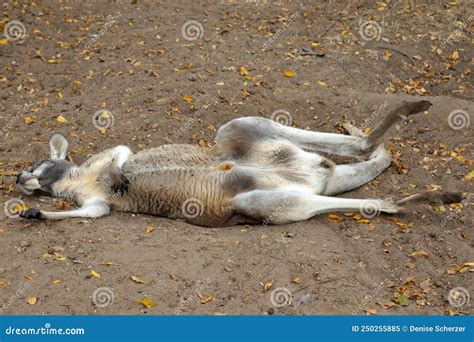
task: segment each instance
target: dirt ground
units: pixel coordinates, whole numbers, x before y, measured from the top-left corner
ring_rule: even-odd
[[[473,143],[473,95],[472,84],[474,11],[467,1],[406,1],[302,2],[281,0],[152,1],[86,1],[3,2],[1,32],[13,19],[23,23],[26,35],[0,39],[0,128],[0,203],[16,198],[32,206],[61,211],[70,205],[60,200],[23,195],[14,185],[16,174],[36,161],[48,158],[48,136],[61,131],[70,140],[70,158],[77,163],[108,147],[127,143],[134,151],[166,143],[214,144],[215,129],[233,118],[250,115],[270,118],[276,109],[290,112],[293,126],[317,131],[342,132],[341,124],[349,120],[362,129],[373,127],[383,114],[405,99],[427,99],[434,104],[427,113],[417,115],[393,129],[385,145],[393,154],[393,165],[369,185],[342,196],[358,198],[401,198],[417,192],[436,189],[467,192],[472,196],[458,205],[438,207],[423,205],[402,216],[382,215],[366,219],[358,213],[323,215],[304,222],[280,226],[258,225],[211,229],[158,217],[113,212],[110,216],[92,221],[78,219],[55,222],[35,222],[0,216],[0,314],[257,314],[379,314],[460,315],[473,314],[472,302],[456,308],[447,301],[450,290],[461,286],[473,295]],[[281,306],[270,301],[277,288],[286,288],[291,294],[291,305]],[[111,111],[114,125],[99,126],[92,116],[101,108]],[[182,31],[185,22],[198,28]]]

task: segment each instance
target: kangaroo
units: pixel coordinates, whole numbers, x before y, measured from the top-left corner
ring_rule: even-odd
[[[337,211],[368,210],[389,213],[399,213],[410,204],[424,201],[446,203],[461,202],[462,195],[456,193],[432,192],[417,194],[398,201],[375,199],[361,199],[339,198],[333,196],[362,186],[383,172],[391,163],[391,156],[380,143],[394,123],[411,115],[427,110],[431,105],[429,101],[404,102],[386,115],[368,136],[347,122],[344,126],[350,135],[308,131],[283,125],[263,117],[244,117],[232,120],[218,130],[215,147],[210,148],[181,144],[164,145],[134,153],[127,146],[117,146],[94,155],[80,166],[67,161],[68,142],[63,135],[56,133],[49,140],[51,159],[37,163],[29,170],[18,174],[16,184],[27,194],[38,193],[74,200],[80,208],[68,211],[50,212],[32,208],[21,211],[19,216],[26,219],[98,218],[109,214],[111,208],[120,211],[148,214],[183,220],[195,225],[217,227],[246,223],[284,224],[308,219],[318,214]],[[369,154],[369,159],[350,164],[337,165],[317,152],[360,158]]]

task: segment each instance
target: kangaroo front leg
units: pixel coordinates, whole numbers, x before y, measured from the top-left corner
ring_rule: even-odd
[[[20,217],[28,219],[37,219],[54,220],[58,220],[70,218],[97,218],[109,214],[110,210],[109,206],[105,200],[96,198],[85,202],[83,206],[77,209],[68,211],[52,212],[43,211],[35,208],[30,208],[20,213]]]

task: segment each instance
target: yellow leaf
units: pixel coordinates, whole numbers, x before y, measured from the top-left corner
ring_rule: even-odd
[[[90,277],[94,277],[98,279],[102,278],[101,277],[100,273],[97,272],[93,270],[91,270],[90,275]]]
[[[415,184],[408,184],[410,188],[414,188],[413,189],[417,187],[417,185]]]
[[[457,50],[456,50],[451,54],[450,59],[454,61],[458,61],[459,59],[459,54]]]
[[[299,277],[296,277],[291,280],[291,281],[296,284],[298,284],[302,283],[303,280]]]
[[[264,287],[264,291],[268,291],[271,287],[272,289],[273,283],[271,281],[266,283],[265,283],[263,287]]]
[[[470,180],[474,179],[474,169],[473,171],[471,171],[467,174],[464,176],[465,181],[466,180]]]
[[[316,47],[320,45],[320,43],[318,42],[313,42],[311,43],[312,47]]]
[[[47,60],[47,63],[50,64],[57,64],[61,62],[61,60],[55,59],[51,59]]]
[[[193,100],[194,99],[190,96],[184,96],[183,99],[185,102],[192,102]]]
[[[102,265],[106,265],[109,266],[113,264],[114,263],[110,260],[106,260],[101,262]]]
[[[25,117],[24,120],[25,124],[30,124],[34,122],[34,119],[30,117]]]
[[[5,286],[9,284],[9,283],[4,281],[0,281],[0,286]]]
[[[65,261],[66,259],[66,257],[59,253],[55,252],[52,254],[54,255],[54,259],[58,261]]]
[[[134,282],[138,283],[145,284],[145,282],[139,278],[135,276],[131,276],[131,278]]]
[[[146,232],[149,233],[153,232],[154,228],[152,226],[148,225],[146,228]]]
[[[243,66],[241,66],[239,71],[240,75],[244,76],[248,75],[248,70]]]
[[[58,98],[63,99],[64,98],[63,94],[59,91],[57,93]]]
[[[365,309],[364,311],[369,315],[377,315],[378,313],[379,312],[375,309]]]
[[[429,254],[425,251],[424,250],[420,250],[418,251],[414,251],[414,252],[410,254],[410,256],[415,257],[428,257]]]
[[[390,51],[386,50],[384,52],[384,56],[385,60],[386,60],[388,61],[392,55],[392,53]]]
[[[55,280],[51,283],[56,284],[57,284],[61,283],[61,280]]]
[[[211,295],[212,296],[208,296],[204,298],[201,300],[201,304],[205,304],[209,302],[214,300],[215,298],[215,297]]]
[[[35,305],[36,304],[38,299],[36,298],[38,297],[28,297],[27,299],[27,303],[31,305]]]
[[[320,81],[318,81],[318,84],[322,87],[328,87],[327,83]]]
[[[371,128],[370,127],[366,127],[365,129],[364,127],[364,133],[369,134],[371,132]]]
[[[139,303],[145,306],[145,307],[150,308],[155,307],[156,305],[151,298],[146,297],[142,299]]]
[[[242,93],[242,97],[249,97],[251,94],[246,90],[245,89]]]
[[[33,29],[32,32],[33,33],[42,33],[41,30],[37,29]]]
[[[464,263],[464,266],[473,267],[474,267],[474,262],[468,262]]]
[[[79,85],[81,85],[81,81],[79,80],[74,80],[74,84]]]
[[[66,118],[61,115],[59,115],[56,117],[56,121],[60,123],[66,123],[68,122]]]
[[[283,73],[284,76],[287,77],[294,77],[294,72],[293,72],[289,70],[285,70]]]
[[[4,45],[8,44],[8,40],[4,39],[1,39],[0,41],[0,45]]]
[[[335,214],[329,214],[328,217],[328,219],[334,222],[340,222],[344,220],[344,218]]]
[[[202,140],[202,139],[198,141],[198,145],[203,148],[205,148],[207,146],[205,140]]]

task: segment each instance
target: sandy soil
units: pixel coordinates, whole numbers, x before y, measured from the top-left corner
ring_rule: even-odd
[[[70,158],[78,163],[104,148],[125,143],[135,150],[172,142],[214,145],[215,130],[230,119],[248,115],[268,117],[277,109],[290,112],[293,126],[327,132],[341,131],[341,122],[352,121],[360,128],[371,128],[383,114],[405,99],[428,99],[434,104],[430,110],[396,126],[386,143],[394,158],[392,166],[372,183],[343,196],[362,198],[401,198],[409,194],[438,188],[473,193],[473,184],[468,176],[473,164],[473,124],[453,125],[452,111],[472,120],[473,9],[465,1],[458,5],[437,1],[435,5],[411,4],[407,1],[336,3],[273,1],[136,1],[70,2],[39,2],[23,6],[4,2],[1,30],[12,20],[20,20],[27,33],[18,40],[2,38],[0,47],[1,73],[0,203],[17,198],[32,206],[60,210],[70,205],[56,199],[27,197],[13,186],[16,174],[34,162],[48,157],[47,139],[54,131],[66,134],[71,142]],[[458,205],[439,207],[422,206],[403,216],[380,215],[365,221],[355,214],[321,215],[305,222],[281,226],[239,226],[222,229],[207,229],[164,218],[113,212],[110,216],[93,221],[34,222],[0,216],[0,314],[451,314],[473,314],[472,303],[456,308],[447,301],[449,290],[460,286],[473,293],[473,197]],[[93,114],[102,108],[113,112],[113,126],[100,130],[93,125]],[[290,305],[276,308],[269,298],[279,286],[293,293]],[[103,303],[92,295],[100,287],[115,300]],[[203,27],[197,31],[182,32],[183,25],[194,19]],[[140,303],[145,297],[154,301],[150,308]],[[376,22],[364,32],[359,30],[370,20]]]

